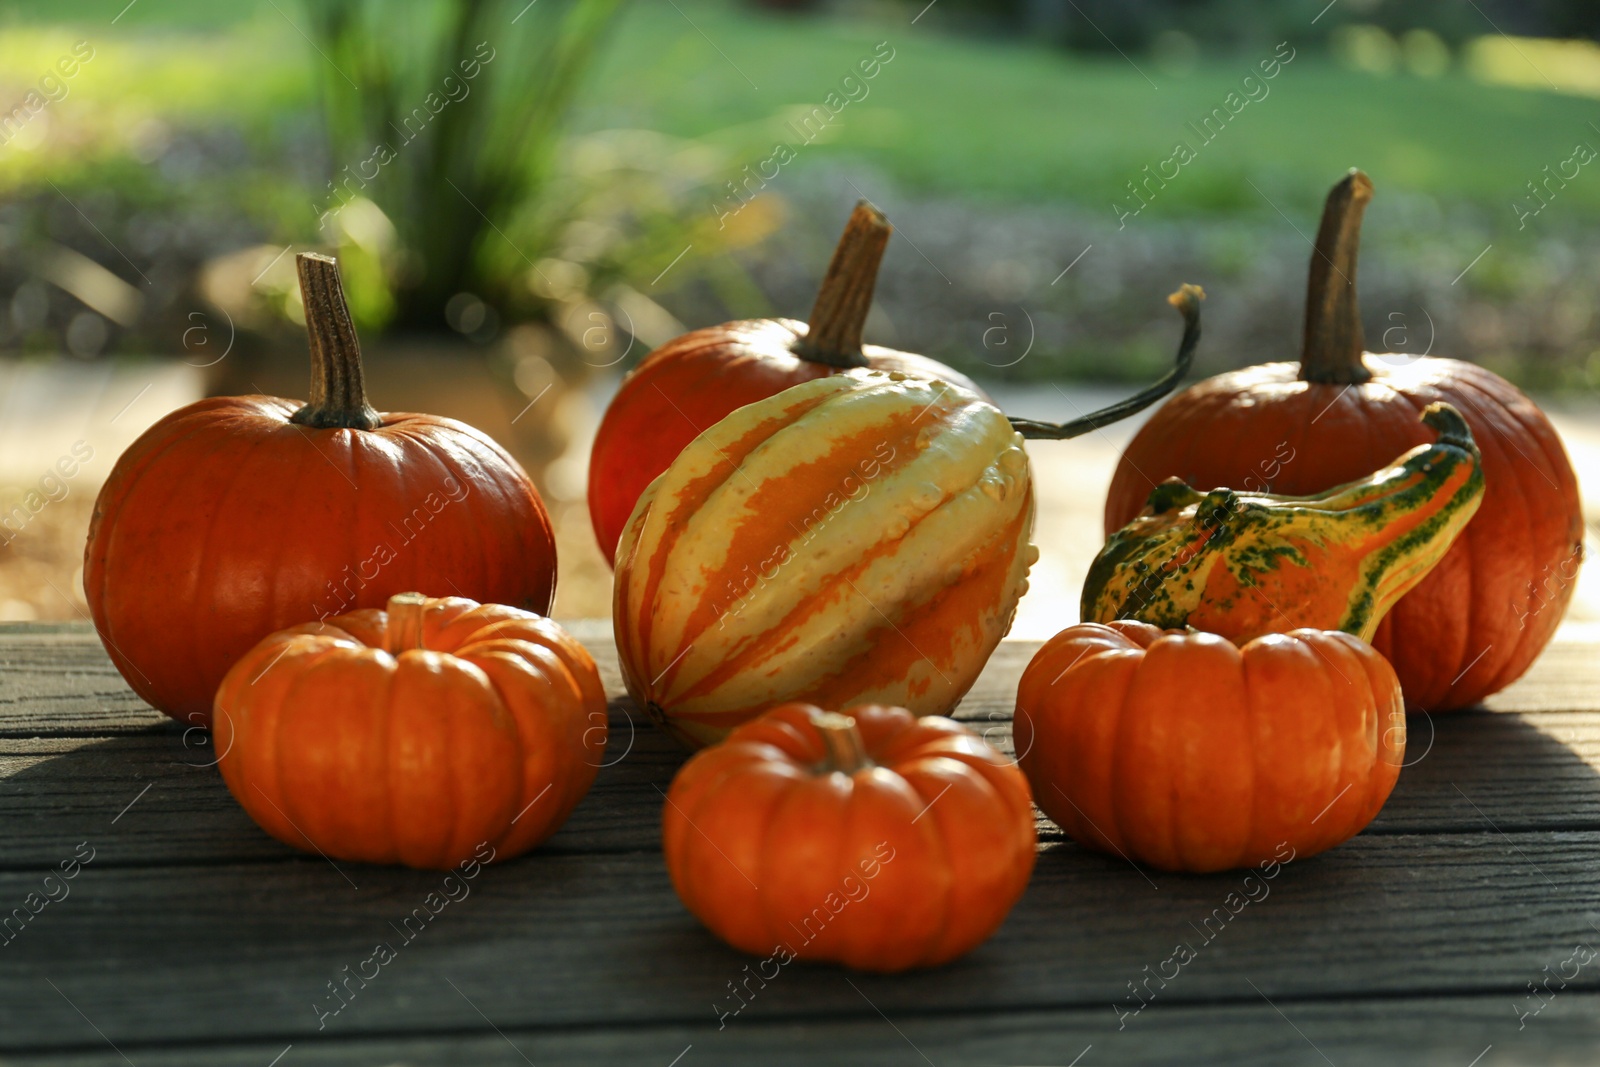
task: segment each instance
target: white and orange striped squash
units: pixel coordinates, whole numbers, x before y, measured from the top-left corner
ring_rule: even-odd
[[[1010,626],[1037,551],[1030,543],[1035,503],[1023,439],[996,407],[950,384],[876,371],[854,371],[805,383],[735,411],[700,435],[642,495],[624,532],[617,556],[614,625],[627,690],[658,725],[694,748],[721,740],[733,728],[778,704],[801,701],[827,707],[880,704],[905,707],[920,715],[948,713],[969,688]]]

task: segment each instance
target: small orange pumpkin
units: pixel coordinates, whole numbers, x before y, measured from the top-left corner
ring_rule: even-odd
[[[287,844],[338,859],[448,870],[488,842],[500,861],[530,850],[560,827],[594,781],[606,741],[606,701],[596,666],[584,647],[553,622],[532,612],[459,598],[431,599],[407,592],[390,598],[387,610],[367,609],[282,631],[261,641],[229,670],[214,700],[214,731],[221,772],[234,797],[266,832]]]
[[[1406,734],[1403,699],[1394,670],[1370,645],[1347,633],[1306,629],[1259,637],[1240,648],[1219,635],[1161,629],[1139,621],[1075,624],[1048,641],[1025,669],[1018,690],[1014,737],[1021,764],[1040,807],[1069,835],[1083,845],[1162,869],[1205,872],[1267,863],[1285,842],[1302,858],[1338,845],[1368,826],[1390,794],[1402,763]]]
[[[699,753],[684,766],[671,786],[664,813],[663,842],[668,871],[684,905],[719,937],[745,952],[786,962],[794,958],[838,961],[856,969],[887,972],[945,963],[976,947],[997,929],[1026,887],[1036,857],[1034,820],[1027,783],[1013,762],[953,720],[881,706],[859,706],[837,714],[794,702],[738,727],[725,742]]]

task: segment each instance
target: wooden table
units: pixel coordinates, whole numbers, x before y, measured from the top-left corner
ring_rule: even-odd
[[[1527,678],[1483,710],[1413,721],[1407,770],[1375,825],[1342,849],[1283,868],[1265,897],[1244,908],[1136,1015],[1131,992],[1242,883],[1241,873],[1175,877],[1080,849],[1041,819],[1041,855],[1029,890],[998,935],[968,957],[939,970],[887,977],[793,964],[735,1016],[729,986],[751,961],[714,940],[674,898],[657,846],[662,795],[683,755],[614,698],[610,763],[566,827],[535,854],[485,871],[408,943],[394,925],[441,885],[441,874],[334,863],[281,846],[255,828],[223,787],[208,743],[148,709],[126,688],[85,626],[0,627],[0,916],[47,889],[57,897],[0,941],[0,1063],[200,1065],[621,1063],[689,1067],[712,1063],[1057,1064],[1197,1063],[1474,1065],[1600,1062],[1600,957],[1600,865],[1600,642],[1565,633]],[[1006,746],[1015,679],[1034,646],[1007,642],[958,714]],[[401,943],[395,958],[344,1003],[328,990],[382,941]],[[573,627],[600,658],[611,692],[621,692],[606,624]],[[45,881],[65,863],[77,876]]]

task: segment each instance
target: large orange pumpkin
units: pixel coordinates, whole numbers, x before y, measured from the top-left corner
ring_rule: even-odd
[[[309,404],[266,396],[214,397],[175,411],[153,425],[120,457],[97,500],[85,554],[84,588],[97,630],[120,673],[144,700],[175,718],[205,726],[217,687],[228,668],[261,638],[281,627],[382,604],[394,593],[414,588],[548,612],[557,575],[553,531],[538,493],[516,461],[482,432],[452,420],[419,414],[378,414],[365,401],[359,348],[332,259],[307,253],[298,260],[312,356],[312,398]]]
[[[696,438],[643,493],[618,549],[613,618],[622,673],[630,693],[653,720],[690,746],[716,742],[734,726],[778,704],[797,700],[835,708],[868,702],[908,708],[918,714],[944,714],[971,686],[1010,624],[1037,551],[1030,543],[1034,504],[1024,437],[1069,438],[1148,404],[1171,388],[1188,364],[1199,336],[1198,290],[1187,286],[1172,298],[1187,322],[1175,370],[1133,398],[1063,425],[1010,420],[989,402],[950,383],[892,372],[857,370],[813,380],[739,409]]]
[[[624,526],[644,490],[696,436],[738,408],[804,382],[852,368],[873,368],[944,380],[981,395],[981,390],[963,375],[927,357],[861,343],[862,331],[870,306],[878,269],[892,228],[879,210],[862,200],[852,214],[823,281],[808,324],[788,319],[743,320],[694,331],[671,341],[652,352],[626,377],[603,417],[590,457],[588,499],[595,533],[606,560],[613,560]]]
[[[1170,399],[1134,437],[1117,468],[1104,511],[1107,534],[1133,519],[1158,481],[1174,475],[1200,490],[1222,487],[1295,495],[1314,494],[1365,475],[1397,453],[1427,440],[1417,415],[1432,402],[1447,401],[1463,414],[1481,451],[1486,490],[1482,506],[1443,561],[1392,610],[1373,642],[1391,660],[1412,707],[1431,710],[1463,707],[1505,687],[1523,673],[1550,639],[1570,597],[1584,537],[1575,476],[1558,436],[1540,410],[1512,385],[1481,367],[1447,358],[1365,354],[1355,286],[1360,218],[1373,189],[1365,175],[1353,171],[1330,193],[1312,259],[1301,363],[1272,363],[1214,377]]]
[[[1162,869],[1205,872],[1281,860],[1285,843],[1299,859],[1332,847],[1361,831],[1374,817],[1396,784],[1406,739],[1403,699],[1392,668],[1371,646],[1346,633],[1302,629],[1260,637],[1239,648],[1221,635],[1163,630],[1143,622],[1075,624],[1046,643],[1028,665],[1019,684],[1015,723],[1015,745],[1038,804],[1065,832],[1083,845]]]
[[[562,825],[594,780],[607,741],[606,701],[596,666],[584,648],[556,624],[531,612],[459,598],[430,599],[410,592],[390,598],[386,610],[367,609],[274,633],[253,648],[231,668],[215,697],[215,740],[221,772],[234,797],[266,832],[287,844],[338,859],[448,870],[488,844],[499,861],[533,848]]]
[[[769,958],[778,967],[795,958],[837,961],[862,970],[893,971],[944,963],[976,947],[997,929],[1026,887],[1035,859],[1035,827],[1027,783],[1015,764],[958,723],[944,718],[916,718],[905,709],[865,706],[830,714],[810,705],[788,704],[738,728],[724,743],[698,754],[683,767],[671,786],[663,814],[663,851],[674,886],[687,908],[720,937],[742,951]]]

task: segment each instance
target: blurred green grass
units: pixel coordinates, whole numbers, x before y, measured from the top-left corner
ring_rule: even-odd
[[[1002,40],[962,39],[909,25],[906,18],[857,20],[769,16],[723,2],[678,0],[677,4],[638,3],[628,12],[588,92],[578,127],[637,126],[694,138],[764,127],[783,140],[782,117],[820,104],[881,40],[896,50],[863,101],[849,103],[824,140],[800,148],[796,168],[843,156],[865,160],[908,188],[1017,201],[1071,201],[1106,211],[1143,167],[1167,158],[1178,139],[1199,145],[1185,124],[1216,107],[1264,55],[1203,56],[1184,77],[1162,72],[1149,58],[1087,57]],[[1435,79],[1356,72],[1303,49],[1270,85],[1269,97],[1249,104],[1158,196],[1142,218],[1284,211],[1303,219],[1338,173],[1353,164],[1369,171],[1384,192],[1406,191],[1479,206],[1498,230],[1517,232],[1511,204],[1544,166],[1566,159],[1579,139],[1600,145],[1594,99],[1477,83],[1457,70]],[[12,0],[0,4],[0,42],[10,27],[68,26],[114,58],[94,74],[118,74],[85,95],[142,104],[160,114],[221,116],[248,129],[265,129],[283,109],[309,108],[319,60],[292,24],[303,12],[288,0],[223,5],[203,0],[139,0],[111,26],[123,0],[61,0],[46,7]],[[1600,179],[1585,171],[1560,192],[1561,210],[1530,221],[1528,230],[1600,219]]]

